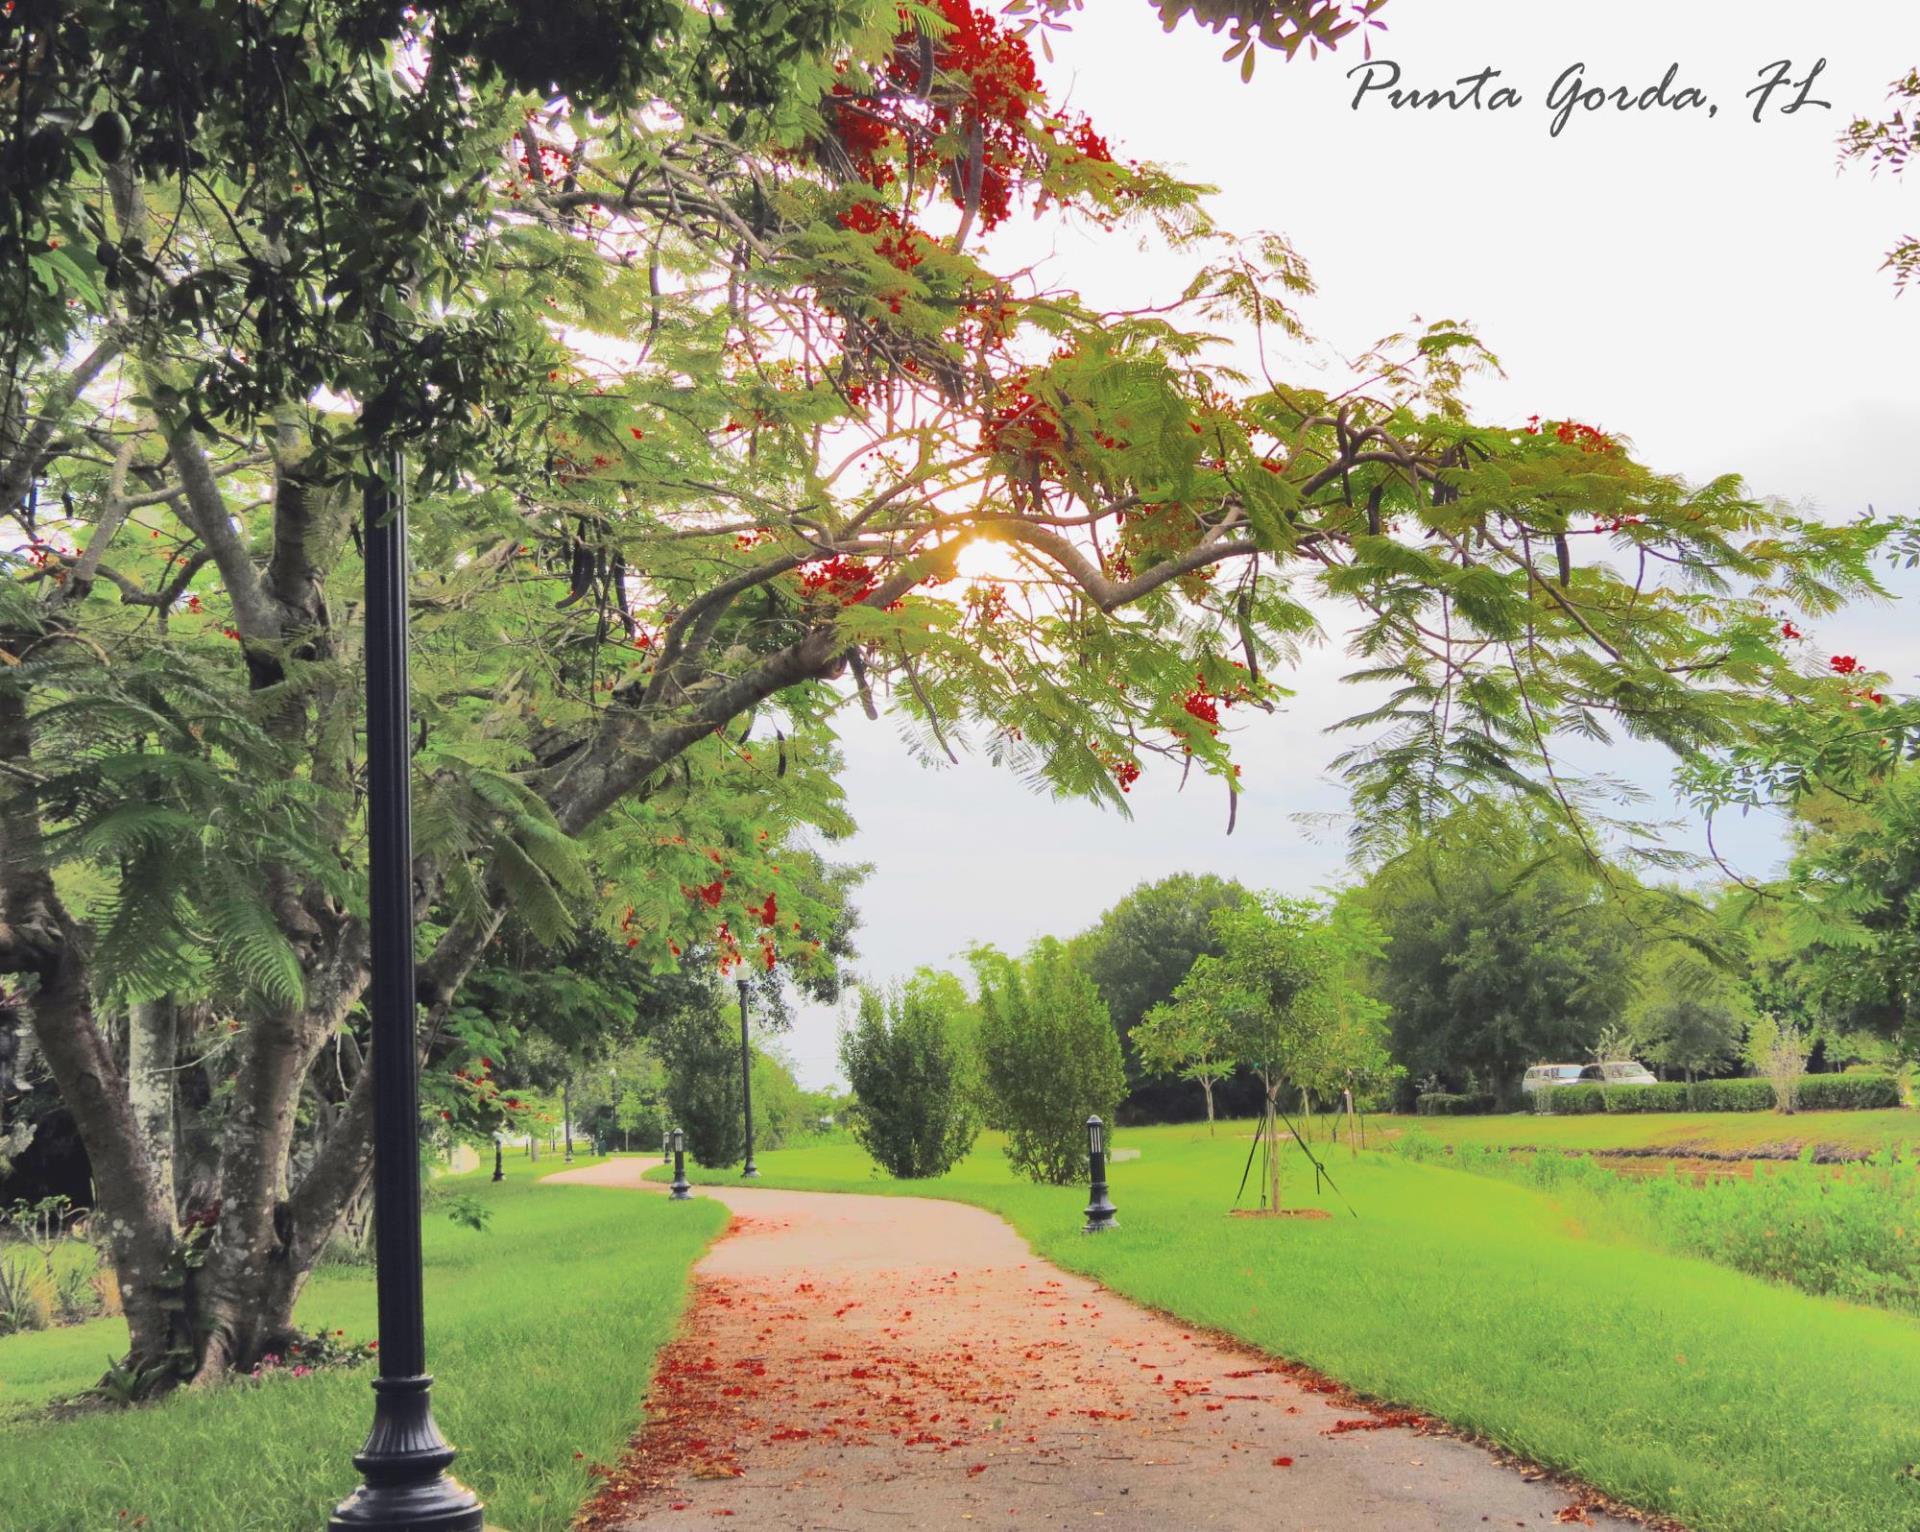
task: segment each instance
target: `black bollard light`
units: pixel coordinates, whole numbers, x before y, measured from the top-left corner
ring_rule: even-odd
[[[1088,1118],[1086,1124],[1090,1154],[1091,1182],[1091,1200],[1085,1211],[1087,1220],[1082,1232],[1090,1234],[1102,1233],[1117,1227],[1116,1209],[1109,1199],[1106,1172],[1103,1120],[1096,1115]]]
[[[492,1181],[497,1183],[504,1180],[503,1155],[503,1140],[501,1134],[495,1134],[495,1141],[496,1155]]]
[[[742,1174],[744,1178],[757,1178],[760,1174],[755,1163],[753,1148],[753,1122],[752,1113],[750,1047],[748,1025],[748,981],[743,977],[737,980],[740,1012],[741,1038],[741,1062],[743,1082],[743,1099],[745,1119],[745,1159]]]
[[[410,724],[407,646],[407,554],[402,462],[396,453],[378,466],[386,477],[370,483],[364,499],[365,634],[370,961],[369,1008],[371,1017],[377,1310],[380,1354],[371,1429],[354,1461],[365,1481],[330,1517],[329,1532],[483,1532],[485,1514],[478,1498],[446,1473],[456,1454],[434,1423],[426,1368],[422,1279],[414,897],[410,819]]]
[[[662,1164],[668,1163],[671,1158],[672,1148],[672,1133],[670,1129],[663,1129],[662,1142]]]
[[[684,1157],[685,1135],[683,1130],[677,1127],[671,1130],[670,1139],[675,1172],[670,1196],[671,1200],[690,1200],[690,1185],[684,1174]]]

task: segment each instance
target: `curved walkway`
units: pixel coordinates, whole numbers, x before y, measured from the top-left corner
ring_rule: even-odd
[[[732,1527],[834,1532],[1031,1524],[1125,1532],[1201,1527],[1269,1532],[1405,1532],[1574,1525],[1626,1527],[1574,1491],[1445,1435],[1428,1434],[1421,1419],[1360,1405],[1317,1376],[1180,1325],[1035,1257],[1008,1224],[981,1209],[928,1199],[727,1188],[699,1188],[734,1211],[733,1226],[696,1267],[696,1293],[681,1337],[662,1352],[645,1425],[588,1510],[584,1525],[613,1532],[730,1517]],[[622,1159],[545,1178],[551,1181],[661,1189],[640,1179],[651,1160]]]

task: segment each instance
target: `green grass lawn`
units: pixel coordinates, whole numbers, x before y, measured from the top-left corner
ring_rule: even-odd
[[[984,1145],[946,1178],[917,1184],[887,1180],[850,1144],[760,1154],[764,1185],[952,1197],[1006,1215],[1042,1254],[1154,1307],[1320,1368],[1356,1388],[1428,1411],[1705,1532],[1881,1532],[1920,1528],[1920,1482],[1904,1472],[1920,1458],[1920,1321],[1806,1295],[1702,1262],[1591,1235],[1541,1192],[1385,1155],[1334,1153],[1326,1160],[1358,1218],[1329,1193],[1316,1198],[1305,1161],[1289,1164],[1288,1205],[1324,1205],[1333,1219],[1266,1223],[1225,1217],[1247,1153],[1247,1124],[1222,1124],[1216,1138],[1202,1127],[1123,1130],[1118,1144],[1142,1152],[1111,1170],[1122,1229],[1094,1240],[1079,1233],[1086,1188],[1045,1188],[1013,1180],[996,1148]],[[689,1172],[696,1181],[733,1182],[735,1172]]]
[[[1367,1136],[1423,1132],[1440,1142],[1570,1149],[1651,1148],[1741,1150],[1777,1145],[1822,1145],[1865,1150],[1910,1148],[1920,1137],[1920,1112],[1898,1108],[1866,1111],[1803,1112],[1788,1116],[1773,1112],[1660,1113],[1602,1113],[1562,1116],[1520,1113],[1459,1117],[1380,1116],[1367,1118]]]
[[[586,1465],[614,1459],[638,1420],[656,1349],[671,1334],[683,1306],[688,1267],[727,1221],[717,1204],[696,1211],[614,1189],[536,1186],[533,1179],[561,1167],[510,1160],[507,1182],[491,1185],[490,1168],[438,1182],[479,1198],[494,1211],[484,1233],[429,1215],[426,1228],[426,1301],[436,1417],[463,1455],[455,1471],[488,1501],[490,1519],[515,1532],[562,1531],[592,1487]],[[120,1320],[0,1338],[0,1532],[104,1532],[144,1514],[149,1532],[285,1532],[324,1525],[325,1512],[357,1482],[350,1460],[371,1418],[370,1367],[176,1396],[152,1408],[51,1423],[23,1418],[23,1411],[90,1385],[126,1341]],[[301,1302],[300,1322],[370,1339],[376,1331],[371,1272],[336,1268],[317,1274]]]

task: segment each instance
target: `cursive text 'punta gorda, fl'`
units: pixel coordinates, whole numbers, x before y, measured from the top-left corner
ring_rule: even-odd
[[[1642,86],[1607,84],[1590,79],[1586,62],[1576,62],[1563,69],[1543,97],[1551,136],[1558,137],[1577,114],[1662,111],[1679,116],[1702,112],[1707,120],[1718,116],[1719,108],[1700,86],[1681,81],[1681,65],[1672,62],[1656,82]],[[1390,59],[1371,59],[1347,72],[1356,85],[1350,106],[1356,111],[1367,105],[1397,110],[1497,112],[1522,108],[1528,97],[1503,79],[1503,71],[1491,65],[1436,89],[1405,84],[1402,66]],[[1777,60],[1756,71],[1757,84],[1744,93],[1756,124],[1769,112],[1789,116],[1805,108],[1831,109],[1831,102],[1813,97],[1813,86],[1828,62],[1823,57],[1798,79],[1792,60]]]

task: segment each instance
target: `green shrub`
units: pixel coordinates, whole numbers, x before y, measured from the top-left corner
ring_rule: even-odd
[[[744,1156],[745,1134],[738,1033],[731,1017],[722,1011],[695,1007],[677,1016],[661,1030],[656,1044],[667,1072],[667,1100],[675,1125],[686,1131],[687,1148],[698,1165],[712,1168],[733,1164]]]
[[[1730,1080],[1695,1082],[1690,1088],[1689,1109],[1695,1111],[1766,1111],[1775,1108],[1774,1089],[1768,1080],[1747,1078]]]
[[[1798,1107],[1803,1110],[1867,1110],[1893,1108],[1901,1105],[1898,1080],[1892,1074],[1862,1074],[1812,1075],[1801,1078],[1797,1095]]]
[[[1606,1110],[1606,1088],[1595,1084],[1578,1084],[1567,1086],[1548,1087],[1537,1093],[1536,1100],[1540,1102],[1538,1110],[1557,1115],[1572,1115],[1596,1113]]]
[[[1689,1109],[1689,1087],[1683,1083],[1668,1082],[1653,1084],[1626,1084],[1598,1087],[1603,1097],[1604,1110],[1611,1113],[1649,1113],[1685,1111]]]
[[[1420,1115],[1478,1115],[1494,1112],[1497,1103],[1494,1096],[1483,1094],[1457,1094],[1442,1092],[1427,1092],[1416,1096],[1416,1112]]]
[[[1612,1085],[1584,1084],[1545,1088],[1533,1097],[1533,1111],[1547,1114],[1765,1111],[1775,1108],[1775,1088],[1769,1080],[1749,1078],[1692,1083],[1667,1082],[1648,1085]],[[1801,1110],[1882,1109],[1901,1105],[1898,1081],[1888,1074],[1804,1076],[1795,1097]],[[1451,1113],[1475,1108],[1440,1106],[1434,1112]],[[1421,1097],[1420,1112],[1428,1115],[1427,1097]],[[1467,1100],[1461,1097],[1435,1097],[1446,1102]]]
[[[950,976],[922,974],[887,998],[870,989],[862,990],[858,1020],[841,1038],[840,1058],[857,1103],[849,1126],[856,1141],[894,1178],[914,1179],[942,1176],[966,1155],[977,1132],[961,1016],[955,1012],[966,1005],[964,993]]]
[[[1127,1090],[1119,1040],[1097,988],[1056,939],[1038,941],[1023,961],[984,948],[972,954],[980,989],[979,1048],[989,1100],[990,1124],[1008,1133],[1007,1156],[1015,1171],[1044,1184],[1071,1185],[1087,1171],[1086,1118],[1098,1114],[1111,1126],[1115,1107]]]

